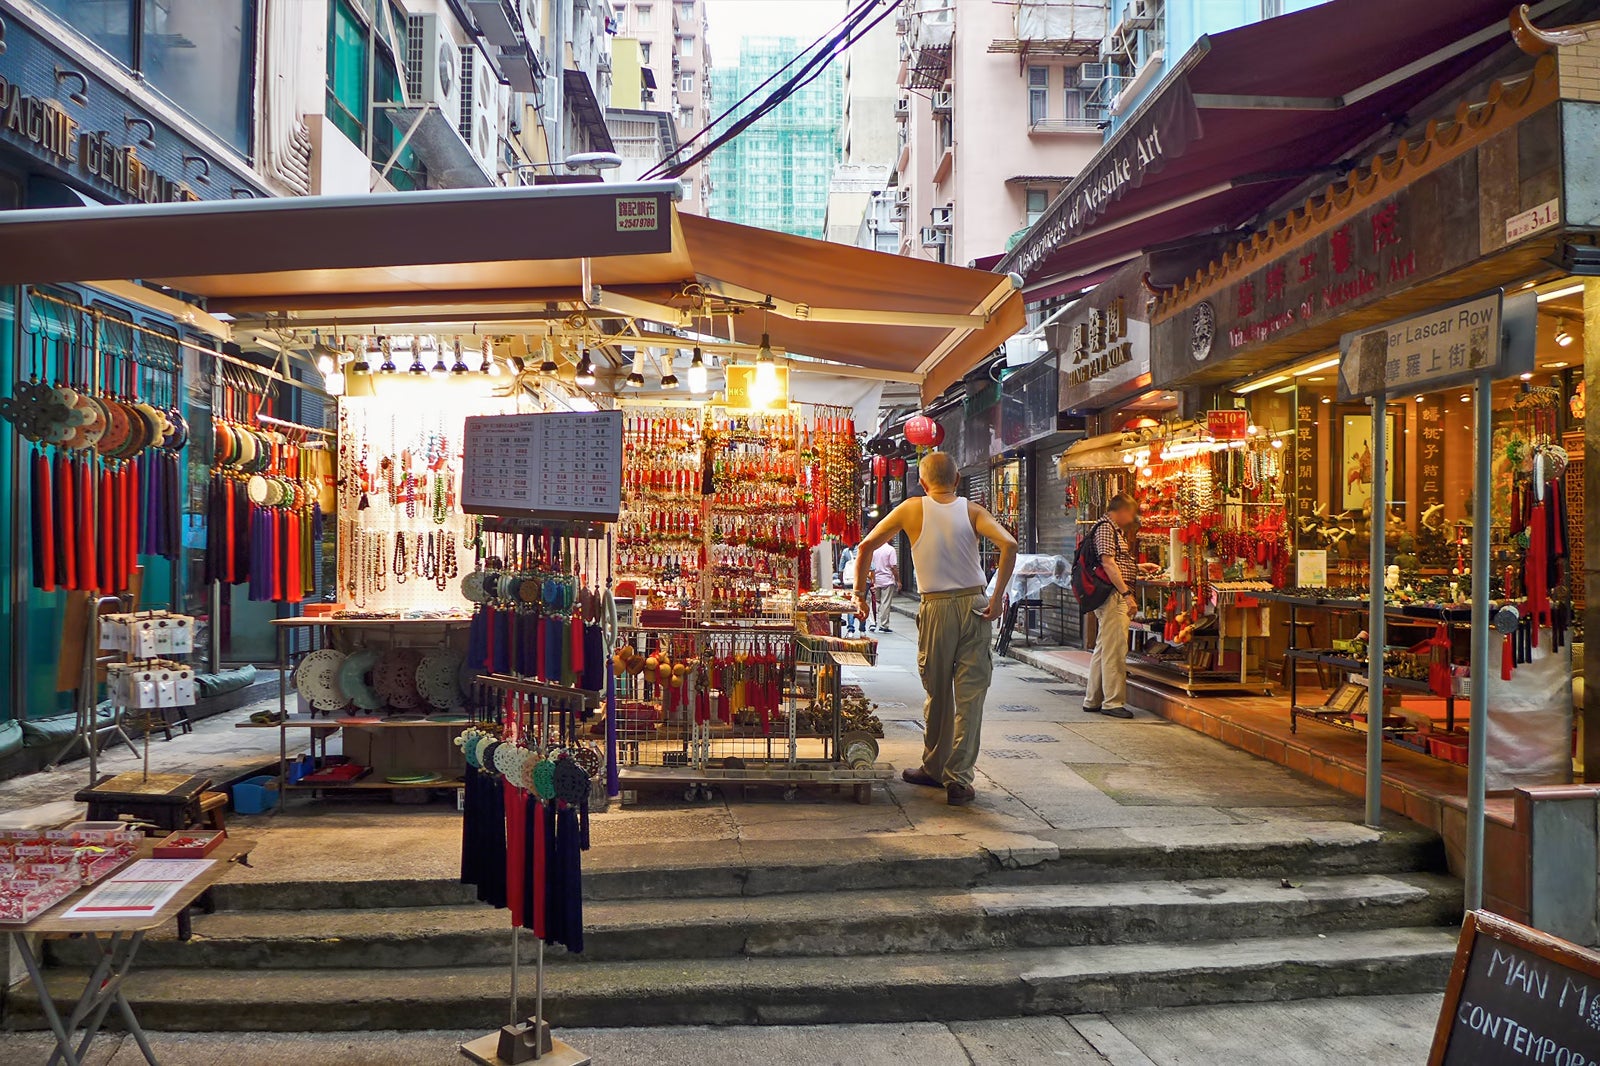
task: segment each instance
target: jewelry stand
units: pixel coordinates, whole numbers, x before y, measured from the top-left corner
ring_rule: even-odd
[[[460,1050],[465,1056],[485,1066],[505,1066],[533,1062],[546,1066],[590,1066],[590,1056],[554,1037],[543,1013],[545,961],[544,938],[536,937],[535,981],[536,991],[534,1015],[525,1017],[520,1014],[520,928],[513,925],[511,976],[510,1022],[495,1032],[461,1045]],[[599,698],[601,693],[496,674],[483,674],[476,679],[479,684],[541,697],[540,743],[549,735],[550,698],[571,701],[580,707]]]

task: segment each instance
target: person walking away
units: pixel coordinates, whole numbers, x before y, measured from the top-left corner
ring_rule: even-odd
[[[859,566],[859,553],[854,547],[846,547],[841,557],[841,582],[844,586],[853,590],[856,585]],[[851,634],[860,633],[860,619],[853,614],[848,617],[846,631]]]
[[[979,751],[983,704],[992,676],[992,622],[999,616],[1016,561],[1017,542],[986,509],[956,494],[957,470],[948,453],[932,452],[919,463],[919,481],[926,495],[902,501],[862,543],[861,553],[869,557],[903,529],[909,538],[921,602],[917,613],[919,670],[926,695],[924,751],[920,768],[903,770],[902,778],[912,784],[945,789],[949,805],[962,806],[974,801],[975,762]],[[1000,550],[994,594],[984,598],[985,577],[977,548],[980,534]],[[866,577],[859,574],[854,586],[858,617],[867,618]]]
[[[1111,499],[1107,511],[1092,527],[1090,534],[1101,565],[1113,588],[1113,594],[1094,612],[1098,622],[1098,633],[1089,668],[1084,711],[1121,719],[1133,718],[1133,713],[1126,708],[1126,683],[1129,627],[1135,604],[1132,581],[1137,569],[1127,533],[1136,518],[1137,504],[1130,495],[1118,494]]]
[[[890,623],[892,605],[900,584],[898,568],[898,554],[892,543],[885,543],[877,548],[871,555],[872,579],[872,618],[869,631],[874,628],[881,632],[891,632]]]

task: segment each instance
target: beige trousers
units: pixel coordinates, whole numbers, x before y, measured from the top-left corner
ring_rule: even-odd
[[[918,615],[918,667],[926,694],[923,772],[946,784],[973,785],[975,760],[979,752],[983,705],[992,677],[992,624],[972,613],[985,607],[987,602],[981,588],[922,594]]]
[[[1114,594],[1094,612],[1098,622],[1097,640],[1091,658],[1084,706],[1090,708],[1126,706],[1126,688],[1128,641],[1130,617],[1126,597]]]
[[[871,621],[881,629],[891,628],[892,606],[896,596],[896,587],[892,585],[874,587],[873,594],[874,607]]]

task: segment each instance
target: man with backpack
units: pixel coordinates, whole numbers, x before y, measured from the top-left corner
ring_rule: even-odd
[[[1074,588],[1086,610],[1093,610],[1098,622],[1098,633],[1089,668],[1084,711],[1121,719],[1134,717],[1126,707],[1126,667],[1129,627],[1135,604],[1132,582],[1136,573],[1135,559],[1127,534],[1137,515],[1137,502],[1128,494],[1118,494],[1111,499],[1106,513],[1092,527],[1078,554],[1090,557],[1086,575],[1073,574]]]

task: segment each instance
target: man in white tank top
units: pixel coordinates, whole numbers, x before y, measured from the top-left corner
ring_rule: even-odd
[[[911,543],[913,567],[921,602],[918,612],[918,664],[925,691],[925,748],[921,767],[902,771],[909,783],[945,789],[949,804],[958,806],[972,802],[975,761],[979,752],[983,702],[992,677],[991,623],[999,616],[1016,561],[1017,541],[982,507],[956,494],[957,468],[948,453],[932,452],[919,463],[919,480],[926,496],[908,498],[883,519],[861,545],[859,555],[866,558],[904,529]],[[981,566],[977,536],[985,536],[1000,550],[993,596],[983,594],[987,579]],[[866,619],[868,608],[864,567],[854,583],[858,617]]]

